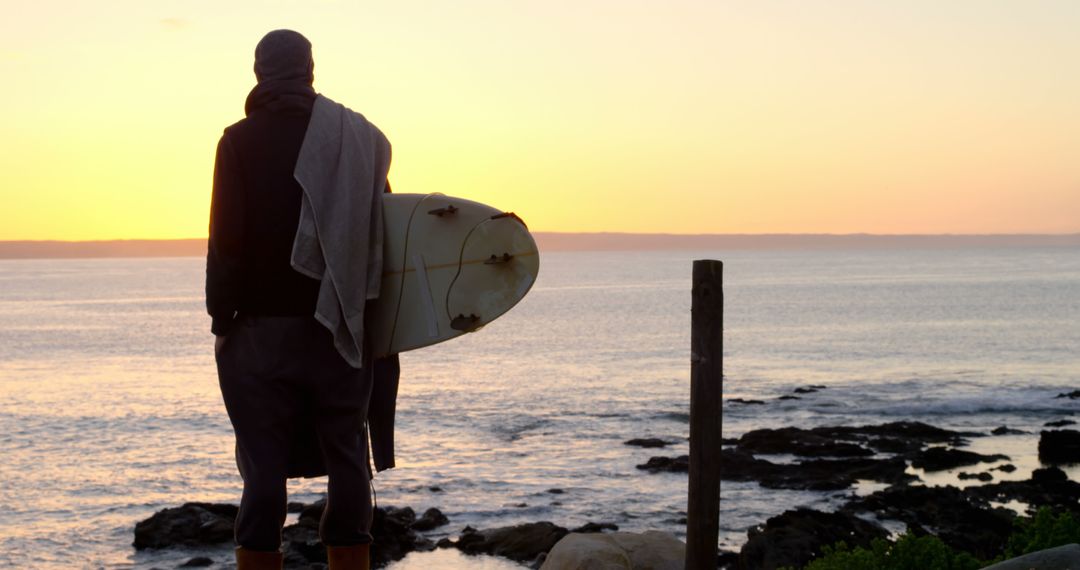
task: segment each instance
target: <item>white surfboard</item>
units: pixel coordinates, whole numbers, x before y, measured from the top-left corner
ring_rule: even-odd
[[[383,197],[384,227],[384,267],[380,293],[366,331],[376,357],[425,347],[477,330],[506,312],[522,299],[534,283],[539,269],[539,256],[536,244],[523,221],[512,213],[504,212],[480,203],[438,194],[389,194]]]

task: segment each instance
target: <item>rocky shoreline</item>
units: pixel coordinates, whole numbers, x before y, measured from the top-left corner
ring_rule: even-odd
[[[986,560],[1000,554],[1018,515],[1001,504],[1020,504],[1030,512],[1043,507],[1080,514],[1080,484],[1055,465],[1080,463],[1080,430],[1046,429],[1040,432],[1037,454],[1042,465],[1026,480],[995,481],[995,476],[1017,470],[1006,455],[978,453],[964,449],[974,439],[1016,434],[1017,430],[1002,426],[987,433],[953,431],[918,422],[894,422],[876,425],[759,429],[725,441],[721,452],[723,481],[754,481],[763,488],[826,491],[848,490],[861,481],[874,481],[888,486],[865,496],[853,496],[832,513],[797,507],[747,530],[748,539],[739,552],[718,552],[718,567],[752,570],[786,566],[801,567],[818,555],[823,547],[844,539],[850,545],[867,546],[873,539],[888,537],[886,521],[917,534],[934,534],[948,545]],[[455,539],[441,538],[436,542],[426,534],[451,522],[436,508],[418,515],[410,508],[381,507],[375,510],[372,555],[373,567],[382,567],[413,552],[453,547],[464,553],[500,556],[538,569],[548,551],[566,534],[619,530],[612,523],[589,523],[571,530],[546,521],[481,530],[466,526]],[[189,503],[160,511],[135,526],[136,549],[194,548],[231,542],[235,505]],[[327,558],[316,531],[325,501],[308,504],[289,504],[299,520],[284,529],[286,568],[322,568]],[[926,474],[969,467],[957,477],[982,483],[965,487],[923,485],[916,469]],[[654,456],[636,468],[649,473],[687,472],[687,456]],[[657,450],[676,442],[655,437],[626,440],[627,445]],[[184,564],[189,567],[215,565],[209,557],[195,557]],[[1071,425],[1071,419],[1047,423],[1053,429]],[[795,461],[769,461],[768,456],[794,457]],[[825,388],[813,386],[796,393],[803,395]],[[756,401],[742,400],[733,405],[761,405]],[[1076,399],[1080,391],[1058,396]]]

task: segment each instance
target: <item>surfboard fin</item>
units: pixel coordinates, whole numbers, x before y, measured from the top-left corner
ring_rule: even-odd
[[[512,255],[508,253],[505,253],[500,256],[493,254],[486,260],[485,259],[484,264],[491,265],[507,263],[513,259]]]
[[[435,209],[428,212],[429,215],[434,215],[441,218],[445,215],[453,215],[460,209],[452,205],[449,205],[444,207]]]
[[[451,320],[450,326],[454,329],[466,332],[471,332],[479,328],[479,323],[480,317],[474,314],[467,316],[460,314]]]

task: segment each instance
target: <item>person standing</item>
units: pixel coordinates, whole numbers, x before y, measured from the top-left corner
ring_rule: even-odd
[[[287,508],[286,479],[295,476],[329,475],[327,502],[319,527],[331,570],[368,569],[372,514],[367,422],[377,364],[364,349],[363,311],[377,295],[381,268],[381,193],[388,191],[389,145],[382,133],[359,115],[315,93],[311,43],[297,31],[275,30],[266,35],[256,46],[254,67],[257,83],[245,101],[246,118],[226,128],[218,144],[214,171],[206,272],[206,302],[215,338],[215,356],[222,395],[235,434],[237,467],[243,479],[243,493],[235,528],[237,568],[245,570],[282,567],[281,534]],[[396,396],[397,357],[378,363],[393,382],[385,382]],[[335,121],[351,127],[358,137],[338,141],[332,133],[342,133]],[[393,398],[371,413],[393,413]],[[351,249],[342,253],[340,243]]]

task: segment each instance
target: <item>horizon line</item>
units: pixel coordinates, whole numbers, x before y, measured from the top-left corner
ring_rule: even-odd
[[[982,233],[898,234],[847,233],[733,233],[697,234],[618,232],[551,232],[539,231],[532,233],[541,251],[693,250],[698,249],[774,250],[897,249],[901,248],[1056,247],[1080,246],[1080,233]],[[106,240],[0,240],[0,259],[127,257],[190,257],[206,255],[206,238],[152,239],[125,238]]]

